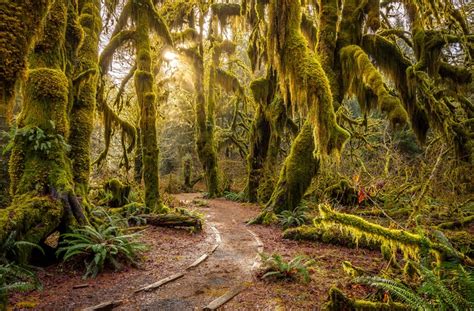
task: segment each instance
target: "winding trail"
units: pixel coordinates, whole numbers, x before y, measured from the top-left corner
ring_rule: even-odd
[[[153,291],[139,293],[116,309],[119,310],[128,310],[132,309],[147,310],[200,310],[218,298],[235,289],[244,289],[252,283],[252,271],[258,264],[258,252],[262,250],[263,245],[258,236],[247,227],[244,222],[254,211],[247,208],[241,204],[221,199],[207,200],[209,206],[198,209],[205,214],[205,224],[204,228],[205,234],[213,236],[214,244],[208,251],[209,256],[195,267],[188,269],[184,276]],[[187,205],[195,199],[200,198],[200,194],[180,194],[175,196],[178,200]],[[196,253],[196,259],[198,262],[202,254]],[[181,271],[169,271],[169,276]]]

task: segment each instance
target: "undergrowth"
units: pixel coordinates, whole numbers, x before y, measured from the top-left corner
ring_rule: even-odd
[[[262,259],[262,264],[261,279],[274,279],[297,280],[299,279],[309,283],[310,279],[310,273],[311,269],[315,266],[316,262],[306,256],[299,255],[288,261],[284,260],[281,255],[277,254],[268,255],[262,253],[260,255]]]

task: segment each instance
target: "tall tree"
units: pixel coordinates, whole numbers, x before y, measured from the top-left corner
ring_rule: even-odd
[[[98,58],[99,38],[102,27],[102,19],[100,13],[101,7],[100,0],[80,0],[78,9],[80,13],[79,20],[84,32],[84,41],[78,52],[78,61],[74,71],[76,76],[74,81],[75,93],[74,100],[70,114],[72,126],[69,141],[71,147],[70,156],[73,166],[73,170],[76,192],[84,197],[88,195],[88,189],[90,170],[90,160],[91,144],[90,144],[93,126],[96,102],[96,95],[98,84]]]
[[[52,7],[45,22],[44,34],[35,46],[34,51],[29,58],[30,69],[26,80],[23,106],[18,119],[18,129],[15,134],[14,143],[10,160],[11,192],[14,196],[11,206],[0,212],[0,241],[4,240],[12,231],[16,231],[19,237],[37,243],[44,239],[61,225],[67,225],[74,217],[80,224],[87,221],[83,213],[81,205],[75,195],[71,162],[67,155],[70,147],[67,143],[70,127],[68,111],[72,94],[72,72],[77,50],[82,40],[82,31],[77,19],[77,8],[74,0],[57,0]]]
[[[156,9],[154,3],[150,0],[128,0],[124,6],[109,44],[102,53],[100,62],[102,70],[106,70],[111,62],[114,51],[119,47],[128,42],[133,42],[135,49],[135,59],[137,67],[134,76],[135,89],[140,109],[140,140],[142,151],[143,177],[145,188],[145,204],[148,210],[160,213],[167,212],[166,207],[162,204],[159,191],[159,154],[156,129],[156,96],[154,88],[154,76],[152,72],[152,64],[150,38],[151,33],[155,33],[168,45],[172,45],[172,40],[167,26]],[[127,29],[129,19],[133,21],[135,27],[132,31]]]

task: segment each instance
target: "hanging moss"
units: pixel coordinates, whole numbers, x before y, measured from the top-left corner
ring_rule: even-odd
[[[211,5],[212,13],[218,18],[221,25],[227,25],[227,21],[229,17],[240,16],[241,12],[241,8],[239,4],[229,3],[214,3]]]
[[[315,53],[308,48],[306,40],[300,31],[301,19],[301,9],[298,0],[290,3],[282,0],[272,0],[270,4],[270,20],[268,42],[269,56],[277,70],[280,82],[280,88],[286,103],[291,100],[302,111],[309,111],[311,120],[314,126],[314,138],[320,154],[325,155],[334,153],[338,155],[349,135],[349,133],[336,124],[332,95],[328,79],[320,63],[319,59]]]
[[[411,125],[419,141],[424,142],[425,140],[429,125],[426,113],[417,101],[412,91],[410,91],[406,72],[411,65],[410,61],[406,59],[396,45],[381,36],[375,35],[364,35],[362,42],[362,48],[376,61],[377,65],[382,71],[386,75],[393,81],[399,94],[403,104],[410,118]]]
[[[368,12],[367,18],[366,25],[374,31],[378,30],[380,26],[380,0],[369,0],[367,3],[366,11]]]
[[[244,96],[244,91],[237,77],[233,74],[228,71],[218,68],[216,70],[216,81],[226,92],[239,94],[240,96]]]
[[[407,122],[408,116],[405,110],[397,98],[390,94],[383,82],[382,76],[372,64],[367,55],[359,46],[353,45],[349,45],[340,50],[340,54],[342,66],[344,74],[344,81],[346,92],[350,95],[356,96],[363,111],[367,111],[377,106],[379,110],[386,113],[392,125],[402,125]]]
[[[176,28],[181,27],[187,22],[189,22],[192,17],[193,13],[193,9],[195,5],[195,1],[183,0],[176,0],[172,1],[168,1],[165,6],[164,4],[159,12],[165,20],[167,25],[168,25],[172,28]]]

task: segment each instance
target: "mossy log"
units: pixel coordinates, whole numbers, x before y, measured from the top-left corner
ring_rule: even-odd
[[[191,227],[198,231],[202,230],[202,223],[201,219],[195,216],[171,212],[166,214],[157,214],[141,215],[146,220],[149,225],[164,227]]]
[[[342,311],[340,310],[349,311],[404,311],[411,310],[408,306],[401,303],[395,302],[376,302],[365,300],[352,299],[346,296],[342,291],[335,287],[332,287],[329,291],[329,301],[324,305],[323,309],[329,311]]]
[[[474,222],[474,215],[470,215],[470,216],[465,217],[458,220],[447,222],[442,223],[437,226],[437,228],[442,229],[451,229],[460,228],[470,224],[470,223]]]
[[[283,239],[312,241],[343,246],[353,248],[359,247],[372,250],[376,250],[380,249],[381,244],[377,241],[361,238],[356,241],[353,236],[342,231],[335,227],[330,226],[326,227],[318,225],[306,225],[298,227],[286,229],[283,233]]]
[[[340,229],[357,238],[365,237],[366,239],[378,241],[385,247],[389,247],[394,252],[401,250],[405,257],[414,259],[415,260],[420,259],[420,254],[426,254],[433,251],[436,255],[445,255],[453,257],[470,266],[474,266],[474,261],[470,258],[456,250],[443,244],[437,243],[430,240],[426,237],[419,234],[415,234],[405,230],[395,229],[389,229],[377,224],[371,223],[357,216],[341,213],[334,211],[326,204],[321,204],[319,207],[322,220],[322,224],[337,225]]]

